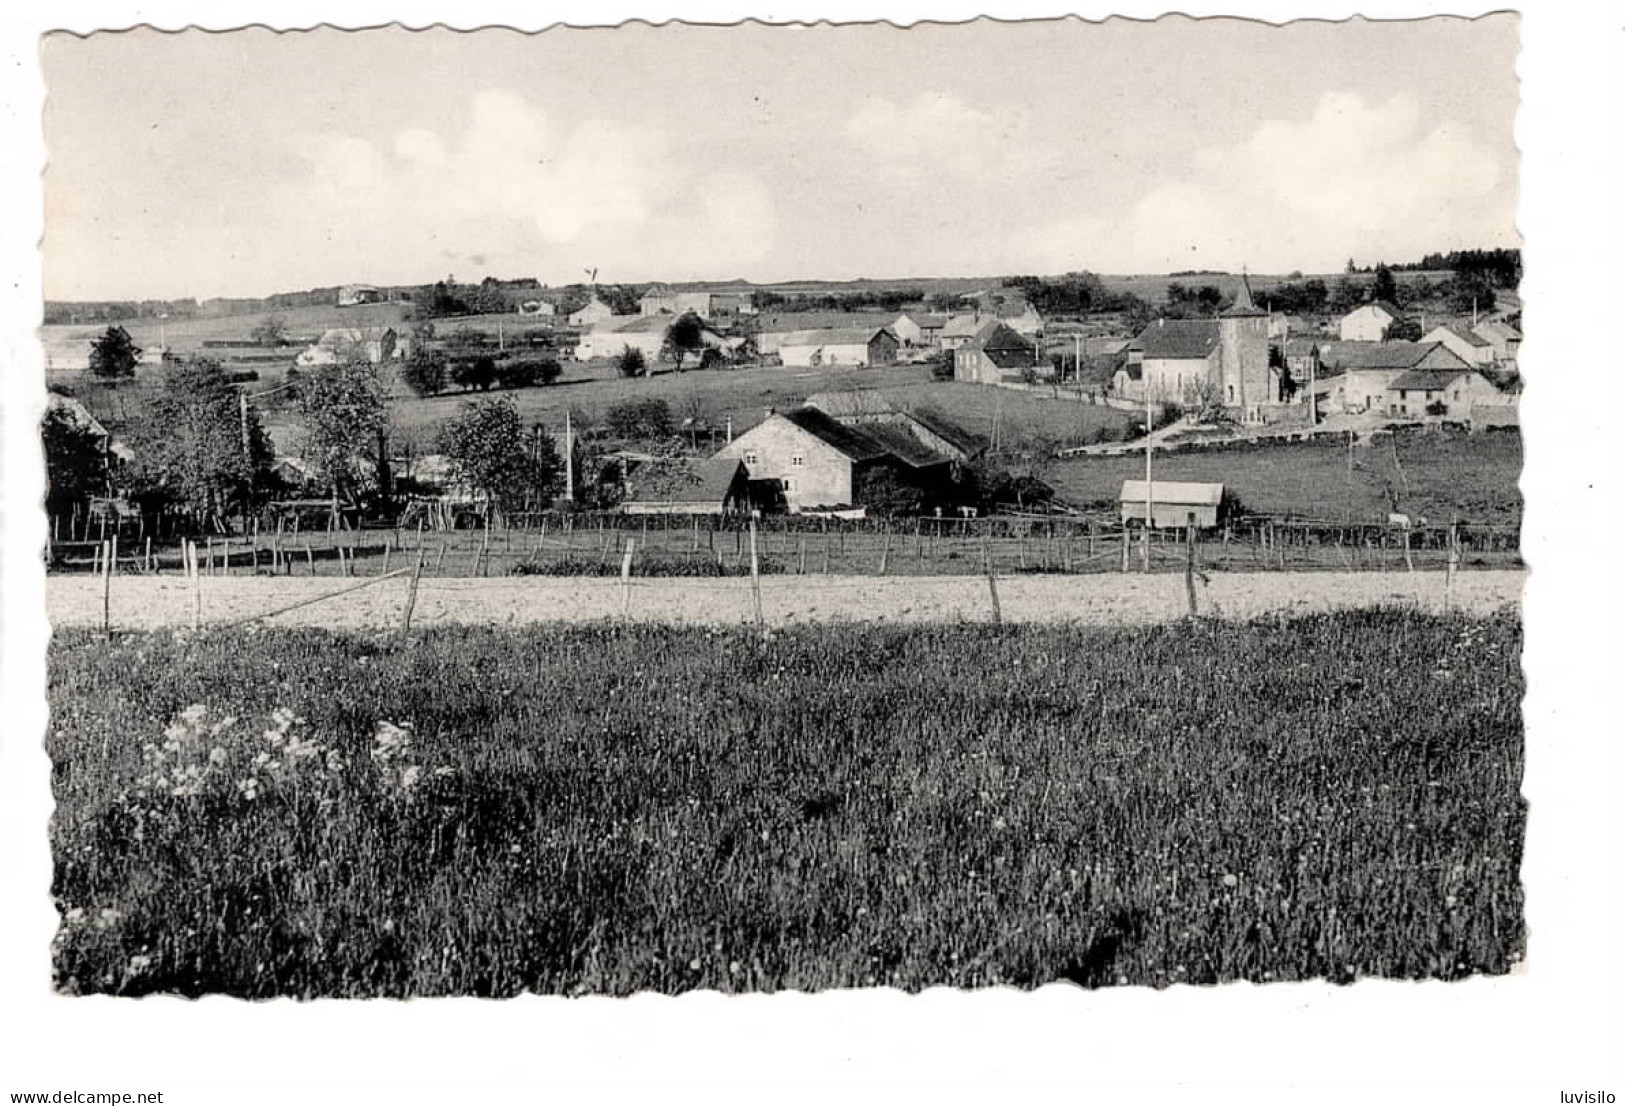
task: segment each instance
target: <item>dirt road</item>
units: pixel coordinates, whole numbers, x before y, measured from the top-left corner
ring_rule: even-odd
[[[575,622],[627,616],[642,621],[713,624],[747,622],[755,618],[749,579],[633,579],[629,593],[618,580],[525,577],[493,579],[423,579],[415,606],[412,624]],[[762,579],[763,619],[775,624],[833,621],[929,622],[991,619],[992,597],[985,577],[831,577],[812,575]],[[1392,604],[1442,609],[1447,602],[1444,573],[1273,573],[1214,574],[1197,585],[1199,613],[1229,618]],[[1005,621],[1139,624],[1177,619],[1189,609],[1181,574],[1130,575],[1031,576],[1000,579],[996,588]],[[262,615],[363,581],[331,578],[203,577],[202,620],[211,624]],[[270,624],[380,630],[400,624],[409,582],[397,576],[343,595],[276,615]],[[114,628],[135,629],[190,625],[194,599],[183,577],[123,576],[114,579],[109,610]],[[1525,571],[1483,571],[1458,573],[1451,588],[1450,606],[1480,614],[1520,605]],[[102,583],[94,577],[58,577],[46,581],[47,614],[57,626],[101,625]]]

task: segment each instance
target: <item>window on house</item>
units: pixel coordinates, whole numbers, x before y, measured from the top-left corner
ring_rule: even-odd
[[[786,478],[781,481],[782,490],[789,492],[793,491],[795,486],[793,478]]]
[[[792,458],[792,467],[800,467],[804,466],[804,456],[800,455],[794,455]]]
[[[758,461],[758,456],[756,452],[752,451],[746,451],[744,454],[744,460],[747,465],[755,465]]]

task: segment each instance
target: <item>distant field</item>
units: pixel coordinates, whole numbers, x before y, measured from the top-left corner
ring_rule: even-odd
[[[972,433],[991,438],[997,420],[1001,443],[1017,448],[1041,438],[1062,445],[1079,444],[1095,429],[1125,425],[1126,415],[1115,410],[971,384],[934,381],[924,366],[897,366],[881,369],[787,369],[778,367],[661,374],[641,379],[623,379],[608,365],[566,362],[564,376],[555,385],[500,393],[515,401],[525,419],[562,429],[566,408],[586,427],[600,420],[612,405],[626,400],[656,398],[667,402],[678,420],[698,414],[700,421],[721,427],[731,418],[736,435],[761,422],[770,408],[791,409],[816,392],[862,389],[876,389],[900,408],[931,407]],[[429,448],[439,425],[479,395],[460,392],[426,399],[417,397],[396,380],[392,415],[398,440],[419,449]],[[292,448],[297,432],[291,412],[266,412],[266,424],[281,447]]]
[[[1383,521],[1393,509],[1441,523],[1457,518],[1487,523],[1514,524],[1521,518],[1522,501],[1518,486],[1523,464],[1521,437],[1512,433],[1465,434],[1420,432],[1378,437],[1373,444],[1354,446],[1352,474],[1348,445],[1334,441],[1220,449],[1154,455],[1154,479],[1222,483],[1234,490],[1248,510],[1315,518]],[[1143,479],[1145,462],[1138,456],[1083,458],[1058,463],[1047,479],[1066,500],[1084,506],[1117,501],[1124,479]]]

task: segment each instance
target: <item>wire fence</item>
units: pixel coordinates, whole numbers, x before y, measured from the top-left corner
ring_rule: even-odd
[[[435,530],[424,526],[252,531],[247,535],[197,538],[198,571],[204,575],[367,576],[420,565],[425,577],[489,577],[510,575],[619,576],[628,542],[632,542],[631,576],[743,576],[750,571],[750,533],[756,534],[756,571],[763,575],[950,576],[1182,571],[1190,559],[1202,571],[1410,571],[1458,568],[1522,568],[1518,527],[1467,523],[1424,526],[1265,518],[1238,519],[1220,527],[1145,527],[1106,517],[1029,517],[841,519],[771,516],[758,519],[600,513],[524,516],[490,528]],[[114,572],[187,573],[183,542],[155,545],[150,537],[120,546],[112,542],[55,543],[49,553],[52,571],[99,572],[112,544]]]

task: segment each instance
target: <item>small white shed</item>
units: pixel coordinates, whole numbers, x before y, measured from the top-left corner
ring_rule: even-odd
[[[1218,511],[1223,495],[1223,484],[1164,481],[1152,480],[1150,500],[1153,526],[1160,527],[1185,527],[1194,513],[1196,527],[1211,528],[1218,524]],[[1132,521],[1144,522],[1148,500],[1146,482],[1142,480],[1124,480],[1120,498],[1121,520],[1126,524]]]

